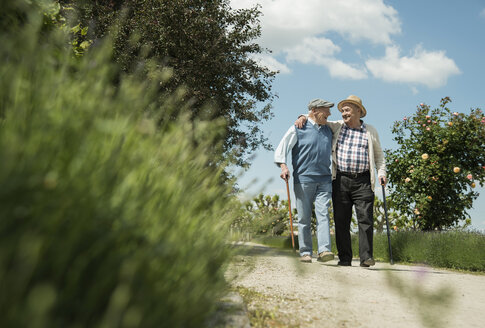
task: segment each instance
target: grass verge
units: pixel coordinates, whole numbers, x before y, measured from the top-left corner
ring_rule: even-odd
[[[421,263],[441,268],[445,268],[475,272],[485,272],[485,235],[475,232],[456,231],[438,232],[420,232],[409,231],[405,232],[393,232],[391,235],[391,242],[394,262],[413,263]],[[383,233],[374,235],[374,257],[378,260],[388,262],[389,256],[387,234]],[[292,248],[291,237],[263,236],[256,236],[252,241],[278,248]],[[358,258],[358,234],[352,234],[352,242],[353,256]],[[334,234],[332,237],[332,251],[337,253]],[[314,249],[316,249],[316,238],[313,238]],[[294,244],[298,245],[298,239],[296,236]]]

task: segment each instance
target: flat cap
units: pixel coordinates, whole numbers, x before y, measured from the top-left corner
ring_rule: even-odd
[[[318,98],[310,101],[308,105],[308,109],[310,110],[314,108],[321,107],[325,107],[330,108],[334,106],[334,103]]]

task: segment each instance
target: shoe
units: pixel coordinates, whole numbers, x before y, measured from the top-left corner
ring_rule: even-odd
[[[322,262],[326,262],[334,259],[334,254],[331,252],[325,251],[327,252],[322,252],[318,254],[318,256],[317,261]]]
[[[363,267],[368,267],[373,266],[375,265],[375,261],[372,257],[365,260],[366,261],[361,262],[360,266]]]
[[[339,266],[351,266],[351,262],[347,261],[340,261],[336,264]]]
[[[312,257],[309,255],[304,255],[300,257],[300,262],[307,263],[311,263],[312,261]]]

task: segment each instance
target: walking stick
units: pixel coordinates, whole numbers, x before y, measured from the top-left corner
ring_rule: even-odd
[[[390,264],[392,265],[394,264],[393,259],[391,244],[390,233],[389,223],[388,219],[387,210],[386,199],[385,192],[385,188],[383,179],[381,179],[381,183],[383,195],[383,200],[385,216],[386,221],[387,233],[388,242],[390,258]]]
[[[290,194],[288,182],[288,179],[285,179],[287,192],[288,198],[289,215],[290,219],[290,227],[292,244],[293,250],[295,250],[295,246],[293,230],[292,212],[291,207]]]

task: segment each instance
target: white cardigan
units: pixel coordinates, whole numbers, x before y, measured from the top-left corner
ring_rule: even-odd
[[[365,124],[366,126],[369,149],[370,174],[371,186],[373,191],[375,191],[376,176],[375,172],[377,168],[377,176],[386,176],[386,166],[383,152],[380,143],[379,137],[376,129],[372,126],[366,123]],[[338,139],[338,137],[342,127],[345,123],[342,120],[338,121],[328,121],[327,124],[331,129],[333,134],[332,143],[332,176],[334,180],[336,178],[337,168],[336,150]]]

